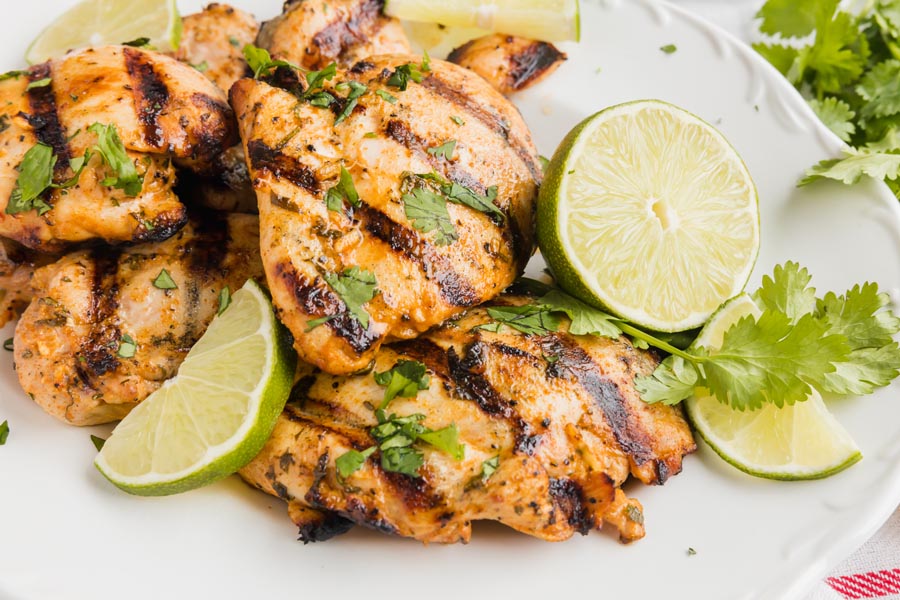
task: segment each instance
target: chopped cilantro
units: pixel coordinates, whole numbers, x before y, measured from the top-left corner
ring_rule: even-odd
[[[481,471],[481,481],[486,482],[496,471],[499,467],[500,459],[499,454],[482,462]]]
[[[358,102],[358,98],[362,96],[368,89],[366,86],[355,81],[345,82],[350,91],[346,99],[346,103],[342,111],[336,118],[334,124],[335,126],[339,124],[352,113]],[[336,89],[342,85],[344,84],[339,84]]]
[[[693,556],[697,554],[696,550],[694,548],[690,547],[688,547],[687,551],[687,555],[689,556]]]
[[[668,45],[661,46],[660,49],[663,52],[667,54],[671,54],[676,52],[677,51],[677,47],[673,44],[666,44]]]
[[[384,410],[393,399],[398,396],[406,398],[415,397],[419,391],[428,389],[430,384],[430,378],[426,373],[428,368],[422,363],[417,361],[399,360],[392,368],[384,372],[375,372],[374,377],[377,384],[386,388],[379,409]]]
[[[36,88],[46,87],[50,85],[53,80],[49,77],[38,80],[32,81],[27,85],[26,90],[30,90]]]
[[[464,126],[465,125],[465,121],[461,118],[458,116],[456,116],[455,115],[450,117],[451,120],[456,124],[460,126]]]
[[[148,46],[150,41],[149,37],[140,37],[133,40],[124,42],[121,44],[124,46],[143,48]]]
[[[306,99],[311,101],[321,93],[328,97],[333,101],[334,97],[323,91],[325,81],[331,81],[336,74],[337,64],[333,62],[322,70],[309,72],[306,76],[307,88],[303,94],[302,99]]]
[[[3,423],[0,423],[0,446],[5,445],[9,435],[9,430],[10,432],[8,421],[4,419]]]
[[[94,148],[101,156],[106,164],[115,176],[105,178],[100,184],[123,190],[126,195],[132,197],[137,196],[143,188],[143,177],[137,173],[134,163],[127,153],[123,143],[114,124],[93,123],[87,130],[97,135],[97,142]]]
[[[3,347],[6,351],[10,351],[10,352],[14,351],[14,338],[9,338],[4,342]]]
[[[627,518],[631,521],[640,525],[644,524],[644,517],[642,512],[640,508],[632,504],[628,504],[625,509],[625,513]]]
[[[177,285],[167,270],[163,268],[157,277],[153,281],[153,286],[159,289],[168,290],[177,289]]]
[[[391,104],[397,103],[398,99],[394,96],[384,90],[379,89],[374,92],[380,97]]]
[[[452,139],[438,146],[426,149],[428,153],[437,158],[442,158],[446,160],[451,160],[456,146],[457,141]]]
[[[127,334],[122,334],[121,337],[117,353],[120,358],[131,358],[135,356],[137,345],[133,338]]]
[[[234,36],[229,36],[228,40],[229,40],[230,45],[234,47],[239,47],[240,45],[240,41]]]
[[[102,449],[106,442],[106,440],[94,435],[90,435],[90,439],[98,452]]]
[[[458,240],[458,235],[447,208],[446,203],[446,197],[425,187],[415,187],[408,193],[403,194],[402,198],[406,217],[410,219],[414,228],[423,233],[435,232],[434,243],[438,245],[448,245]]]
[[[423,57],[422,63],[418,65],[412,63],[408,63],[397,67],[387,81],[387,85],[398,88],[401,91],[405,91],[408,87],[410,79],[416,83],[421,83],[425,77],[425,73],[430,72],[430,59],[426,51]]]
[[[268,75],[275,69],[279,67],[286,67],[300,71],[300,67],[290,62],[282,60],[273,60],[269,52],[252,44],[248,44],[243,47],[242,53],[244,57],[254,74],[254,78],[258,79]]]
[[[10,196],[6,209],[6,213],[12,215],[35,209],[41,216],[53,208],[39,197],[52,185],[52,178],[57,159],[51,147],[40,142],[27,151],[19,168],[19,173],[13,190]]]
[[[368,457],[374,453],[377,447],[373,446],[362,451],[350,450],[339,457],[335,460],[335,464],[339,480],[345,480],[362,467]]]
[[[359,207],[361,203],[351,175],[342,164],[338,183],[327,190],[325,194],[325,202],[328,209],[335,212],[339,212],[343,210],[343,205],[344,201],[355,207]]]
[[[218,306],[217,315],[222,315],[231,303],[231,294],[229,286],[225,286],[220,292],[218,296]]]
[[[359,322],[363,328],[368,328],[370,315],[363,309],[363,305],[372,300],[378,291],[375,275],[368,271],[355,266],[345,270],[342,274],[326,273],[323,276],[326,281],[345,304],[348,313]]]
[[[208,61],[204,61],[198,64],[190,64],[190,66],[194,68],[196,70],[202,73],[205,73],[209,68]]]

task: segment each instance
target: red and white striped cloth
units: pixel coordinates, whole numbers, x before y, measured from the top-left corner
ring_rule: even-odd
[[[806,600],[850,600],[865,599],[900,600],[900,510],[898,510],[876,535],[854,554],[841,564],[817,586]],[[723,27],[744,40],[751,39],[755,28],[754,16],[764,0],[670,0]]]
[[[900,510],[898,510],[879,532],[860,549],[832,572],[813,592],[808,600],[825,600],[866,599],[875,598],[887,600],[900,600]]]

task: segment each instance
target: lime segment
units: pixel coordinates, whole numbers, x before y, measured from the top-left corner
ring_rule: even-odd
[[[211,483],[237,471],[258,453],[268,438],[289,394],[296,361],[285,330],[276,319],[268,297],[258,285],[251,281],[236,293],[228,309],[213,321],[207,331],[188,354],[177,375],[139,405],[117,426],[95,460],[95,465],[110,481],[127,492],[142,495],[164,495],[182,492]]]
[[[435,23],[447,26],[471,27],[546,41],[579,40],[579,0],[457,0],[453,2],[436,2],[432,0],[386,0],[385,14],[405,20]]]
[[[828,410],[819,393],[814,390],[806,401],[781,408],[768,404],[759,410],[744,412],[736,411],[712,397],[692,397],[685,402],[686,411],[696,430],[717,454],[738,469],[755,476],[772,479],[787,480],[820,479],[843,470],[860,460],[862,455],[850,435]],[[756,316],[761,312],[751,298],[745,293],[728,302],[713,316],[694,344],[713,349],[721,344],[725,331],[740,318],[749,314]]]
[[[149,43],[161,51],[176,50],[180,42],[182,24],[175,0],[84,0],[60,16],[41,32],[28,48],[25,57],[29,64],[35,64],[60,56],[73,49],[110,44],[119,44],[144,37],[149,38]]]
[[[538,238],[541,250],[563,287],[572,294],[643,327],[662,332],[682,331],[702,325],[717,307],[742,290],[752,270],[759,248],[759,218],[756,188],[745,165],[720,132],[690,113],[661,101],[638,101],[609,108],[583,121],[562,142],[549,165],[538,203]]]

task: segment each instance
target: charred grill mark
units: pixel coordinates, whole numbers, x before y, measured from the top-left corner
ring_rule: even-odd
[[[527,87],[533,81],[540,78],[545,72],[551,69],[561,61],[566,60],[566,55],[549,43],[537,41],[531,44],[518,53],[510,56],[510,67],[507,76],[511,87],[516,90]]]
[[[621,449],[638,465],[654,459],[648,433],[632,417],[626,400],[616,384],[604,375],[588,353],[574,340],[565,336],[553,334],[544,337],[541,342],[543,350],[549,355],[557,356],[558,360],[547,368],[548,378],[564,378],[576,381],[591,397],[603,413],[604,417]]]
[[[441,496],[436,493],[427,480],[427,474],[423,472],[422,476],[414,477],[400,473],[381,471],[380,464],[376,463],[383,477],[397,493],[406,507],[412,511],[421,510],[427,510],[437,507],[441,502]]]
[[[206,94],[197,92],[191,95],[192,102],[199,110],[201,114],[199,121],[192,130],[197,135],[197,139],[192,141],[192,158],[202,158],[210,162],[214,161],[239,140],[233,111],[230,106]]]
[[[54,169],[56,174],[62,174],[68,169],[71,156],[66,133],[60,123],[57,104],[52,82],[52,84],[31,88],[27,93],[31,114],[25,116],[32,128],[38,141],[53,148],[57,161]],[[30,83],[52,77],[50,62],[32,67],[28,72],[27,77]]]
[[[139,223],[132,235],[132,242],[160,242],[168,239],[184,227],[188,220],[186,209],[182,206],[177,209],[160,213],[154,216],[153,220],[139,219]]]
[[[299,525],[298,536],[298,540],[305,544],[319,542],[323,542],[349,531],[354,526],[353,522],[332,512],[326,511],[322,511],[317,518],[306,521]]]
[[[187,270],[199,280],[225,276],[226,272],[223,266],[223,262],[228,255],[230,236],[227,213],[212,211],[203,211],[197,213],[191,221],[194,232],[194,236],[185,243],[184,248]]]
[[[426,279],[433,280],[437,283],[442,298],[451,306],[466,307],[476,305],[481,301],[481,297],[468,281],[456,272],[451,261],[445,256],[439,253],[436,248],[426,241],[415,231],[394,221],[381,211],[364,204],[356,209],[356,214],[368,232],[389,246],[394,252],[419,266]]]
[[[169,89],[160,75],[154,70],[150,55],[145,52],[133,48],[127,47],[123,49],[126,67],[131,81],[132,91],[139,118],[143,128],[145,142],[152,147],[160,149],[164,148],[163,139],[163,131],[158,118],[166,110],[169,100]]]
[[[99,377],[118,368],[120,363],[117,357],[117,348],[121,335],[116,325],[109,322],[117,309],[119,292],[118,273],[121,251],[107,248],[91,251],[90,261],[94,266],[91,288],[91,304],[89,309],[88,318],[93,327],[89,327],[89,332],[81,346],[75,362],[77,372],[82,380],[90,386]]]
[[[395,526],[385,519],[379,517],[379,510],[376,508],[367,509],[363,502],[356,498],[349,498],[346,504],[346,511],[337,511],[338,514],[344,516],[355,523],[389,535],[397,535],[398,531]]]
[[[332,22],[313,36],[312,43],[318,50],[320,59],[333,60],[339,59],[346,55],[356,47],[366,44],[382,28],[385,21],[381,16],[384,0],[361,0],[347,19],[339,18]]]
[[[375,65],[370,61],[366,60],[362,60],[357,62],[350,68],[349,72],[356,75],[360,75],[365,73],[373,69]]]
[[[251,140],[246,147],[251,168],[270,173],[273,177],[286,179],[292,183],[302,188],[312,195],[318,195],[322,185],[317,178],[315,172],[309,167],[301,163],[295,158],[282,153],[279,149],[271,148],[260,140]]]
[[[551,478],[549,491],[555,505],[565,516],[569,525],[582,535],[586,535],[597,525],[590,511],[586,508],[582,488],[577,482],[566,478]]]
[[[396,352],[409,358],[420,362],[426,365],[426,367],[438,377],[445,381],[450,380],[450,372],[448,360],[448,352],[431,341],[422,337],[412,339],[391,344],[389,347]]]
[[[363,329],[362,325],[346,311],[346,307],[342,300],[329,289],[325,283],[318,278],[312,282],[303,277],[288,263],[277,263],[275,275],[293,294],[299,307],[305,314],[314,318],[337,315],[325,324],[339,337],[345,340],[358,355],[369,350],[381,338],[369,329]]]
[[[421,85],[433,93],[449,101],[465,111],[471,116],[481,122],[503,139],[515,152],[528,169],[535,182],[540,183],[542,179],[542,170],[535,157],[523,142],[511,136],[509,125],[497,112],[490,112],[481,105],[475,102],[471,97],[456,89],[432,73],[422,81]]]
[[[430,143],[412,131],[408,124],[398,120],[392,119],[385,125],[385,132],[388,137],[408,149],[427,162],[435,169],[443,172],[444,176],[449,180],[469,188],[478,193],[484,195],[488,187],[472,175],[459,167],[454,162],[441,158],[436,157],[427,152],[428,148],[439,145]]]
[[[530,456],[534,454],[540,444],[541,436],[534,434],[531,425],[521,417],[513,408],[514,404],[499,393],[485,376],[487,357],[487,345],[480,341],[475,341],[466,348],[464,356],[460,357],[452,346],[447,352],[447,358],[450,377],[455,387],[456,395],[464,399],[474,401],[482,411],[491,416],[503,418],[511,424],[516,435],[515,444],[516,451]]]
[[[458,47],[453,49],[448,55],[446,59],[449,62],[459,64],[465,57],[470,49],[477,40],[473,39]]]

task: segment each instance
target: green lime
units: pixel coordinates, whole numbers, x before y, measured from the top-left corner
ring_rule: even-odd
[[[176,0],[83,0],[78,4],[62,14],[41,32],[28,48],[25,57],[29,64],[36,64],[62,55],[70,50],[91,46],[119,44],[141,38],[149,38],[149,44],[162,51],[178,49],[182,30],[182,21],[176,5]]]
[[[384,11],[390,16],[406,20],[441,24],[445,26],[470,27],[546,41],[578,40],[580,35],[580,13],[578,0],[456,0],[452,2],[436,2],[432,0],[386,0]]]
[[[843,470],[860,460],[862,455],[850,435],[828,410],[819,393],[814,390],[806,401],[780,408],[770,403],[755,411],[737,411],[709,396],[689,398],[685,403],[687,413],[695,429],[717,454],[732,465],[749,474],[759,477],[783,480],[822,479]],[[727,302],[711,319],[698,336],[695,345],[715,349],[720,345],[727,329],[742,317],[749,314],[758,316],[761,312],[749,295],[743,294]]]
[[[561,143],[549,165],[538,200],[537,231],[541,251],[563,287],[573,295],[652,331],[680,332],[702,325],[725,300],[741,292],[751,273],[760,246],[757,190],[742,159],[719,131],[693,115],[665,102],[646,100],[610,107],[590,117],[574,128]]]
[[[213,321],[206,332],[190,351],[175,377],[167,381],[119,423],[95,460],[95,466],[115,485],[127,492],[140,495],[165,495],[183,492],[211,483],[237,471],[259,452],[269,437],[289,395],[297,361],[286,331],[276,318],[268,296],[254,281],[248,281],[233,297],[231,306]]]

